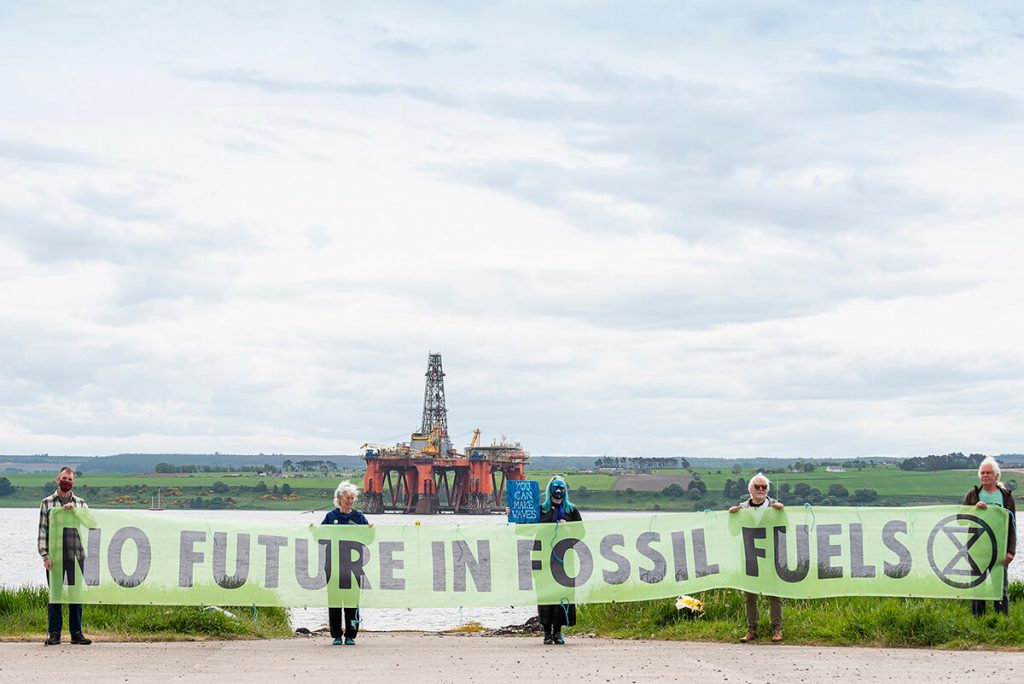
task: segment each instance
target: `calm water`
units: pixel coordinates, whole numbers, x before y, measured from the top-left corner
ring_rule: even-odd
[[[361,628],[373,631],[406,630],[439,631],[453,628],[472,620],[489,628],[522,623],[537,612],[534,606],[519,607],[448,609],[365,609],[360,611]],[[46,581],[41,561],[36,550],[38,509],[0,509],[0,546],[4,551],[0,565],[0,586],[13,587],[28,585],[43,586]],[[294,511],[167,511],[158,512],[140,511],[139,515],[155,515],[194,518],[244,520],[254,523],[260,522],[309,524],[321,521],[325,512],[310,513]],[[505,516],[413,516],[397,514],[372,515],[372,522],[379,525],[398,525],[411,524],[417,520],[426,525],[447,524],[472,525],[506,525]],[[292,626],[315,629],[326,625],[326,609],[290,609]],[[589,512],[585,513],[588,520],[643,516],[651,514],[632,512]],[[1010,580],[1024,580],[1024,555],[1018,555],[1009,567]],[[1024,520],[1023,512],[1018,514],[1018,522]]]

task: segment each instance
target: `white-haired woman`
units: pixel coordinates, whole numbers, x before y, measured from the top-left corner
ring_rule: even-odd
[[[337,507],[327,513],[321,524],[325,525],[348,524],[373,526],[361,511],[355,510],[354,505],[359,492],[358,488],[349,481],[342,481],[334,492],[334,502]],[[329,620],[330,632],[333,639],[333,645],[355,645],[355,641],[358,631],[358,606],[341,608],[329,607]],[[344,617],[344,627],[342,627],[342,617]]]
[[[732,515],[742,509],[766,509],[770,507],[781,511],[784,507],[782,503],[768,496],[771,481],[762,473],[758,473],[752,477],[748,484],[749,499],[728,509]],[[748,631],[739,641],[747,643],[757,639],[757,631],[759,616],[757,600],[758,595],[751,592],[744,592],[746,618]],[[768,596],[770,611],[770,624],[772,632],[771,641],[778,642],[783,640],[782,627],[783,614],[781,598],[774,596]]]
[[[978,469],[979,485],[971,488],[966,494],[962,505],[973,506],[984,509],[990,506],[1004,507],[1009,512],[1009,523],[1005,557],[1001,561],[1005,567],[1014,559],[1016,542],[1015,525],[1015,505],[1012,493],[1004,487],[1000,481],[1001,470],[997,461],[992,457],[985,457],[981,462]],[[1004,572],[1002,599],[993,603],[995,610],[1004,614],[1008,613],[1007,574]],[[972,613],[976,616],[984,615],[986,608],[985,601],[972,600]]]

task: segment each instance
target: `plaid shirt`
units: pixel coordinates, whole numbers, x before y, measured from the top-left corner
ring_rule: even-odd
[[[57,489],[52,495],[43,499],[40,506],[40,517],[38,535],[38,551],[43,560],[47,560],[49,556],[49,534],[50,510],[63,507],[67,503],[72,503],[75,508],[88,508],[86,502],[70,492],[67,497],[62,497]],[[75,538],[77,542],[74,546],[65,549],[65,555],[80,559],[84,557],[84,552],[80,539]]]

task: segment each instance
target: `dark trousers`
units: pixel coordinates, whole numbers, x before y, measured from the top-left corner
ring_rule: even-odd
[[[56,635],[60,635],[62,631],[63,620],[62,609],[63,604],[57,603],[47,603],[47,621],[49,634]],[[69,631],[72,636],[82,634],[82,628],[83,604],[68,604],[69,622]],[[47,573],[47,585],[49,585],[49,573]]]
[[[47,607],[48,625],[48,633],[56,635],[60,635],[62,631],[62,608],[63,604],[55,603],[48,603]],[[82,622],[83,608],[82,604],[68,604],[69,622],[69,631],[72,636],[82,634]]]
[[[574,626],[576,623],[576,608],[575,604],[547,604],[549,605],[538,605],[538,617],[546,635],[550,633],[559,634],[563,626]]]
[[[994,602],[994,610],[998,613],[1008,614],[1008,606],[1009,602],[1007,590],[1008,574],[1004,569],[1004,575],[1002,599]],[[985,614],[986,610],[986,602],[979,600],[972,600],[971,603],[972,614],[979,617]]]
[[[328,608],[329,624],[331,636],[336,639],[340,638],[355,639],[358,632],[357,608]],[[344,614],[344,630],[342,630],[342,614]]]

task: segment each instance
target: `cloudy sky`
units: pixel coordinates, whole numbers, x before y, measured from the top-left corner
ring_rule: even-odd
[[[474,2],[0,3],[0,453],[108,454],[121,452],[356,453],[361,443],[397,441],[418,426],[428,351],[443,353],[451,433],[462,446],[477,426],[488,441],[503,432],[537,454],[826,457],[1024,452],[1024,229],[1024,76],[1024,18],[1019,3]]]

